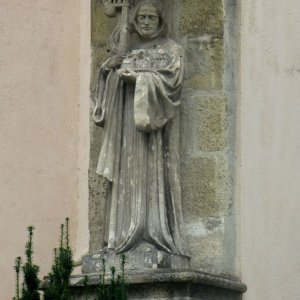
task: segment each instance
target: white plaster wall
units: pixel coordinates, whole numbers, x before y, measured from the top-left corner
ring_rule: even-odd
[[[89,129],[90,123],[89,119],[90,111],[90,87],[91,65],[91,0],[80,0],[80,100],[79,104],[80,112],[79,110],[78,153],[79,181],[78,189],[79,187],[79,194],[76,218],[77,218],[76,237],[76,251],[74,254],[74,260],[81,260],[82,255],[87,254],[89,249],[88,206],[88,176],[89,160],[90,140]],[[80,272],[81,270],[81,266],[75,271]]]
[[[241,95],[239,111],[239,169],[239,176],[241,207],[241,247],[242,279],[248,286],[248,291],[244,297],[245,300],[296,300],[300,298],[300,111],[300,0],[242,0],[241,63]]]
[[[26,227],[32,224],[36,227],[34,238],[34,261],[41,266],[41,275],[49,271],[53,249],[57,244],[60,223],[69,215],[72,219],[72,239],[74,243],[76,232],[81,236],[85,231],[82,225],[77,232],[78,209],[82,209],[83,214],[87,211],[83,203],[79,208],[77,204],[79,195],[85,195],[83,185],[79,185],[79,176],[78,167],[84,166],[84,160],[79,166],[78,161],[80,143],[87,143],[78,138],[79,102],[86,90],[86,82],[82,83],[82,93],[80,94],[79,76],[80,68],[80,0],[1,0],[0,12],[0,172],[0,300],[11,299],[14,293],[14,276],[13,268],[15,256],[22,255],[27,237]],[[82,244],[80,251],[86,246]]]

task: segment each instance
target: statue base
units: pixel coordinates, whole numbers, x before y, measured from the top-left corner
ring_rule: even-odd
[[[235,278],[228,278],[214,275],[198,271],[188,270],[150,270],[146,271],[127,271],[125,274],[125,279],[128,286],[128,300],[204,300],[242,300],[242,294],[246,291],[246,286]],[[72,295],[74,300],[94,300],[96,295],[96,288],[99,278],[99,274],[88,274],[88,290],[84,288],[84,275],[71,277]],[[107,277],[107,284],[109,281],[109,277]],[[88,294],[83,293],[86,290]]]
[[[144,270],[167,269],[189,269],[189,257],[169,253],[155,249],[153,246],[146,244],[142,244],[137,247],[127,252],[126,253],[126,259],[125,270]],[[95,273],[100,273],[103,268],[103,259],[105,262],[105,266],[107,270],[110,270],[110,267],[113,266],[118,269],[120,265],[120,255],[112,251],[107,250],[103,250],[97,253],[88,255],[83,257],[82,266],[82,271],[84,274]]]

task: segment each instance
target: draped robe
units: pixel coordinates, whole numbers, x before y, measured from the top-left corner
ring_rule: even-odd
[[[168,53],[169,60],[166,66],[154,69],[136,70],[138,75],[135,83],[123,82],[115,69],[107,69],[107,63],[101,65],[93,115],[96,123],[104,128],[104,136],[97,169],[97,173],[103,176],[111,182],[111,189],[107,199],[106,211],[105,242],[108,248],[120,253],[128,251],[144,242],[151,244],[157,249],[181,255],[189,255],[182,230],[183,223],[182,218],[181,198],[179,174],[178,137],[178,110],[183,79],[183,49],[172,40],[166,39],[160,45],[156,46],[158,51]]]

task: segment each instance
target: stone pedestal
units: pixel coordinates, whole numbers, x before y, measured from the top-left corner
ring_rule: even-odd
[[[140,245],[139,245],[126,253],[126,259],[125,270],[141,270],[148,271],[146,270],[167,269],[189,269],[189,262],[190,258],[186,256],[182,256],[174,254],[164,252],[156,249],[151,245],[145,243]],[[82,271],[84,274],[93,273],[97,273],[101,272],[102,266],[102,262],[104,259],[107,269],[109,270],[111,266],[118,267],[120,263],[120,255],[112,251],[103,250],[96,253],[84,256],[83,258]]]
[[[126,271],[126,281],[129,285],[128,290],[128,300],[183,300],[238,300],[242,299],[242,293],[246,291],[246,286],[237,279],[218,276],[198,271],[188,270],[150,270],[146,271]],[[71,280],[72,291],[74,299],[78,300],[82,300],[86,299],[83,293],[83,285],[84,275],[73,276]],[[88,300],[95,300],[95,292],[99,277],[99,274],[88,274],[89,290]]]

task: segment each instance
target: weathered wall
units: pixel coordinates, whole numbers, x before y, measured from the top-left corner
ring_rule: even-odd
[[[232,82],[233,64],[224,62],[224,31],[227,35],[230,27],[224,20],[233,18],[232,10],[228,10],[228,15],[224,15],[224,3],[220,0],[184,0],[172,1],[165,1],[168,12],[170,35],[186,48],[186,75],[185,86],[182,96],[181,119],[181,172],[183,207],[189,245],[192,253],[191,268],[200,269],[214,273],[235,274],[235,232],[232,184],[233,172],[232,160],[233,154],[233,132],[235,113],[232,108],[234,100],[234,94],[232,89],[227,93],[226,79]],[[103,179],[95,173],[101,144],[101,138],[102,130],[96,127],[91,120],[91,146],[89,186],[90,190],[90,252],[99,250],[101,243],[103,228],[104,201],[107,185]],[[95,92],[97,72],[99,66],[109,54],[106,50],[106,41],[114,26],[115,19],[110,19],[104,15],[102,5],[95,0],[92,3],[92,69],[91,92]],[[226,4],[235,2],[228,0]]]
[[[79,117],[78,124],[79,122],[78,141],[78,160],[79,182],[78,186],[79,192],[79,198],[77,209],[77,215],[75,217],[77,221],[76,234],[76,245],[75,260],[81,259],[81,256],[88,253],[89,247],[88,209],[88,200],[89,196],[88,183],[88,177],[90,142],[89,117],[90,101],[90,88],[91,66],[91,5],[90,0],[80,0],[80,85]],[[81,271],[79,267],[77,271]]]
[[[299,216],[300,208],[300,186],[299,182],[300,174],[300,142],[299,135],[300,127],[299,123],[300,109],[299,99],[300,91],[300,58],[299,54],[300,44],[300,21],[299,17],[300,5],[299,0],[247,0],[242,2],[241,61],[241,96],[239,108],[240,123],[239,142],[239,178],[241,206],[241,248],[242,274],[243,280],[249,287],[244,299],[251,300],[263,300],[267,299],[278,300],[286,299],[291,300],[299,299],[300,291],[300,257],[299,253],[300,243],[300,220]]]
[[[223,1],[179,1],[177,9],[180,16],[178,35],[183,37],[187,60],[185,88],[182,97],[181,120],[181,167],[182,197],[185,221],[189,245],[192,253],[191,267],[213,273],[234,274],[234,264],[235,246],[234,241],[226,236],[227,232],[235,230],[229,218],[232,213],[231,169],[230,165],[231,147],[229,138],[228,123],[232,122],[232,115],[228,108],[230,99],[226,97],[224,83],[224,10]]]
[[[27,237],[26,227],[31,224],[36,226],[34,240],[35,262],[41,265],[41,274],[48,272],[52,258],[53,249],[57,244],[60,223],[69,215],[72,219],[73,242],[75,239],[76,223],[76,207],[78,196],[78,152],[79,56],[79,1],[67,0],[32,0],[28,1],[14,0],[2,0],[0,7],[0,70],[1,74],[0,87],[0,168],[1,172],[0,185],[0,298],[4,300],[13,298],[15,277],[13,269],[15,257],[24,254],[24,247]]]
[[[96,126],[92,120],[90,122],[90,154],[89,177],[89,214],[90,252],[95,252],[101,248],[104,222],[104,198],[105,200],[107,182],[102,178],[96,174],[96,170],[101,146],[102,129]],[[115,25],[115,19],[108,18],[104,13],[102,9],[102,3],[96,0],[91,0],[91,45],[92,49],[91,80],[90,86],[92,98],[95,92],[98,70],[102,62],[103,62],[108,58],[109,54],[107,51],[106,42],[112,29]]]

